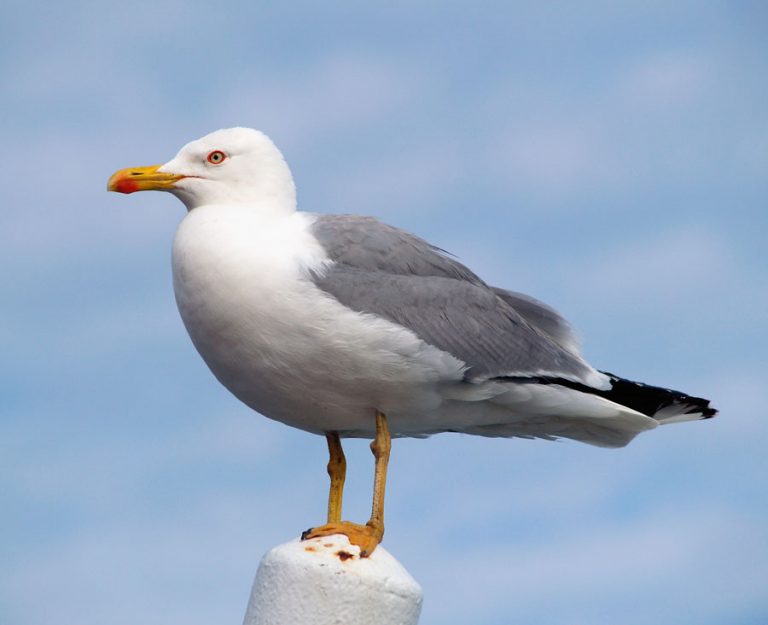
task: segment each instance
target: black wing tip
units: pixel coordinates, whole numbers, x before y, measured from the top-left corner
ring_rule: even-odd
[[[701,413],[701,419],[709,419],[714,417],[720,412],[715,408],[710,406],[710,400],[699,398],[689,397],[688,401],[692,403],[691,408],[688,412],[690,414]]]
[[[633,389],[647,395],[661,400],[655,410],[660,410],[666,407],[677,405],[683,410],[682,414],[688,414],[692,415],[701,414],[700,419],[709,419],[717,415],[719,411],[710,405],[711,401],[707,399],[689,395],[675,390],[632,381],[621,377],[609,372],[600,371],[610,377],[613,386],[612,390],[620,393]],[[639,410],[652,417],[654,411],[646,411],[649,407],[644,405],[645,410]]]
[[[681,410],[681,414],[696,416],[698,415],[700,420],[714,418],[720,411],[710,405],[711,401],[703,398],[690,396],[674,391],[675,395],[671,396],[668,402],[658,407],[661,409],[671,406],[679,406]]]

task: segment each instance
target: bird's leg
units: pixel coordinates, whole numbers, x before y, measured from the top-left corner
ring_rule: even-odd
[[[384,501],[387,469],[391,447],[391,438],[386,417],[383,413],[376,411],[376,434],[371,446],[375,461],[372,513],[368,523],[362,525],[340,520],[342,491],[344,482],[345,462],[338,435],[334,433],[327,434],[330,456],[328,470],[331,477],[331,488],[329,496],[328,524],[310,529],[302,533],[302,540],[336,534],[345,534],[350,542],[360,548],[360,557],[368,557],[381,541],[384,533]]]
[[[391,437],[386,417],[383,413],[376,411],[376,436],[370,445],[375,461],[375,467],[372,508],[372,513],[367,525],[378,533],[380,541],[384,533],[384,506],[387,472],[391,446]]]
[[[329,452],[329,461],[327,466],[327,470],[330,478],[330,486],[328,502],[328,508],[327,523],[339,523],[341,519],[343,493],[346,471],[346,461],[338,432],[328,432],[326,436]]]

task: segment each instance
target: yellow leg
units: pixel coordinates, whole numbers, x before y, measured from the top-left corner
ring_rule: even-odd
[[[375,468],[372,509],[371,517],[367,525],[380,532],[382,538],[384,531],[384,506],[387,472],[391,446],[391,437],[386,417],[383,413],[376,411],[376,435],[370,446],[375,459]]]
[[[329,460],[327,468],[330,479],[330,486],[328,502],[328,508],[327,523],[337,523],[341,521],[343,490],[345,481],[346,469],[346,462],[338,432],[328,432],[326,436],[329,452]]]
[[[384,503],[387,469],[391,447],[391,438],[386,417],[383,413],[376,411],[376,434],[371,446],[375,461],[375,471],[373,493],[372,514],[365,526],[340,520],[342,495],[345,471],[345,462],[338,435],[334,433],[327,434],[330,456],[328,469],[331,480],[331,489],[329,494],[328,523],[322,526],[309,529],[302,534],[302,540],[336,534],[345,534],[351,542],[359,547],[361,557],[368,557],[381,541],[384,533]]]

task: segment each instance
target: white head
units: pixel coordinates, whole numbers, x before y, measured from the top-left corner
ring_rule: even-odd
[[[184,146],[172,160],[160,166],[129,168],[118,171],[109,179],[108,190],[126,193],[143,190],[160,190],[169,191],[181,199],[189,210],[201,205],[243,203],[290,211],[295,210],[296,200],[294,183],[289,169],[281,153],[265,134],[249,128],[230,128],[216,131]]]

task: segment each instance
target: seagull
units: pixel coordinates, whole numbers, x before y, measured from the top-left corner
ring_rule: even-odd
[[[108,190],[127,194],[145,190],[170,191],[188,208],[174,238],[172,260],[174,293],[181,317],[195,347],[217,379],[242,402],[266,417],[327,438],[330,482],[327,523],[305,531],[302,539],[345,533],[364,558],[372,553],[384,535],[384,494],[392,437],[424,437],[446,431],[484,436],[574,440],[605,447],[623,447],[638,434],[662,424],[712,417],[717,412],[706,399],[636,382],[593,368],[580,354],[578,341],[569,323],[551,307],[527,295],[491,286],[445,251],[412,234],[366,216],[298,213],[293,176],[280,151],[264,133],[250,128],[228,128],[188,143],[167,164],[118,170],[108,181]],[[341,438],[369,438],[375,461],[372,514],[365,525],[342,520],[342,499],[346,468]]]

